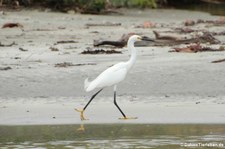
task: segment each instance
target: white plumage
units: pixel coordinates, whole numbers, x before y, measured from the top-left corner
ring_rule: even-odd
[[[116,92],[117,84],[125,79],[126,76],[129,71],[134,64],[136,60],[136,50],[134,46],[134,42],[142,40],[144,40],[144,38],[137,35],[134,35],[130,37],[127,44],[128,48],[131,52],[131,55],[129,60],[125,62],[121,62],[114,65],[110,67],[104,71],[92,81],[89,82],[88,77],[84,82],[84,90],[88,92],[93,90],[97,88],[101,88],[100,89],[97,93],[95,93],[84,107],[83,109],[75,109],[82,114],[80,115],[81,119],[81,120],[85,120],[83,113],[92,100],[94,99],[97,94],[101,92],[103,88],[114,85],[114,103],[115,105],[119,110],[123,116],[122,120],[123,119],[131,119],[127,117],[126,116],[123,112],[118,105],[116,101]]]
[[[117,84],[123,80],[124,80],[128,71],[126,67],[126,63],[122,62],[117,64],[116,64],[102,72],[96,79],[91,82],[88,81],[88,77],[85,81],[85,90],[88,92],[94,90],[96,88],[102,88],[114,85],[115,84]]]
[[[131,51],[131,55],[130,59],[126,62],[121,62],[114,65],[110,67],[101,73],[97,78],[90,82],[88,81],[88,77],[84,82],[84,90],[88,92],[93,90],[96,88],[102,88],[110,86],[117,84],[123,80],[124,80],[128,72],[133,65],[136,60],[136,50],[134,47],[134,42],[142,39],[140,38],[142,37],[135,35],[134,35],[130,37],[128,41],[128,47]]]

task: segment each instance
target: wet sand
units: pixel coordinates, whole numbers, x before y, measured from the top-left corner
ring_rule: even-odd
[[[70,14],[34,11],[6,12],[6,15],[0,15],[0,25],[9,22],[19,22],[24,26],[23,30],[16,28],[1,29],[0,40],[1,44],[9,44],[13,42],[17,44],[11,47],[0,47],[0,67],[11,67],[12,69],[5,71],[0,71],[0,125],[47,124],[77,124],[81,123],[79,115],[74,109],[83,107],[94,92],[86,93],[83,89],[83,82],[86,77],[93,79],[100,73],[108,67],[120,61],[126,61],[130,52],[125,48],[115,50],[121,50],[123,54],[99,55],[83,55],[79,53],[90,47],[92,49],[93,39],[102,38],[116,40],[120,38],[124,33],[135,32],[152,37],[154,37],[152,30],[165,31],[175,27],[181,27],[186,19],[191,19],[195,20],[200,19],[217,20],[219,16],[212,16],[207,13],[173,10],[128,11],[124,10],[125,15],[121,16],[109,16]],[[118,120],[121,115],[113,104],[113,88],[107,88],[96,98],[87,110],[85,114],[90,120],[84,123],[215,123],[225,124],[225,112],[224,108],[225,100],[225,75],[224,63],[214,64],[210,62],[225,57],[225,52],[180,53],[169,53],[170,47],[137,47],[138,55],[136,64],[130,72],[126,80],[119,84],[118,89],[118,103],[128,116],[138,116],[137,120],[124,121]],[[195,29],[206,29],[210,31],[223,31],[224,26],[210,26],[198,25],[193,27]],[[100,26],[90,27],[85,26],[88,23],[106,23],[104,22],[121,23],[121,26],[111,26],[104,27]],[[146,21],[151,21],[157,24],[155,28],[135,28],[135,26],[143,24]],[[73,64],[85,64],[83,65],[64,68],[55,67],[55,64],[69,62]],[[77,43],[67,44],[54,44],[63,40],[73,40]],[[49,47],[54,47],[59,49],[59,51],[51,51]],[[223,36],[217,36],[218,40],[225,41]],[[84,65],[93,62],[95,65]],[[22,51],[18,48],[26,49],[28,51]],[[212,45],[218,47],[222,45]]]

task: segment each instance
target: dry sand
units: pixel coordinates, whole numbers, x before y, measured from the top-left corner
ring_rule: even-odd
[[[20,23],[24,26],[23,31],[18,28],[12,28],[0,29],[0,42],[3,44],[9,44],[14,41],[17,45],[10,47],[0,47],[0,67],[11,67],[12,69],[5,71],[0,71],[0,125],[6,125],[29,124],[74,124],[80,123],[79,114],[73,109],[83,107],[93,93],[86,93],[83,89],[83,82],[86,77],[93,79],[106,68],[120,61],[124,61],[128,59],[129,51],[125,48],[115,50],[121,50],[124,54],[100,55],[85,55],[79,54],[88,47],[92,48],[93,40],[101,38],[116,40],[120,38],[123,33],[135,32],[152,37],[153,37],[152,29],[135,28],[135,26],[143,24],[146,21],[151,21],[157,24],[155,30],[162,31],[171,30],[171,28],[183,26],[182,22],[188,19],[198,20],[196,19],[214,20],[218,19],[218,16],[212,16],[206,13],[175,10],[155,10],[141,11],[135,10],[129,11],[123,10],[126,15],[120,16],[112,16],[69,14],[35,11],[6,12],[6,15],[0,15],[0,25],[10,22],[16,22]],[[113,96],[112,88],[107,88],[95,99],[86,112],[87,117],[91,119],[86,123],[205,123],[225,123],[225,110],[224,106],[225,102],[225,63],[214,64],[210,61],[225,58],[225,52],[183,53],[169,53],[170,47],[138,47],[138,56],[136,64],[130,72],[126,80],[119,84],[118,89],[118,102],[121,107],[128,116],[138,116],[137,120],[124,121],[118,120],[120,113],[113,104]],[[87,27],[86,23],[106,23],[104,22],[118,23],[122,23],[122,26],[106,27]],[[86,65],[63,68],[54,67],[56,63],[69,62],[75,64],[84,64],[93,63],[97,65]],[[212,31],[224,31],[224,26],[211,26],[197,25],[194,29],[204,29]],[[72,40],[77,41],[77,43],[67,44],[60,44],[54,45],[57,41]],[[225,41],[224,36],[217,36],[218,40]],[[59,49],[59,51],[51,51],[49,47],[54,47]],[[27,49],[29,51],[21,51],[19,48]],[[214,45],[215,48],[221,45]]]

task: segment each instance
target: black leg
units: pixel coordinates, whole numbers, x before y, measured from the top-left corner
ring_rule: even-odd
[[[88,102],[83,109],[83,111],[84,111],[95,97],[96,95],[100,93],[103,89],[101,89],[96,93],[94,94]]]
[[[114,103],[115,105],[119,110],[123,116],[125,119],[126,117],[126,116],[123,112],[118,105],[116,101],[116,91],[114,91]]]

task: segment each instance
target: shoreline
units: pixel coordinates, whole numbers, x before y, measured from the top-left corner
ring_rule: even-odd
[[[92,80],[100,73],[110,66],[121,61],[126,61],[129,56],[129,51],[126,47],[121,49],[114,48],[122,52],[122,54],[100,55],[82,55],[80,53],[88,48],[96,49],[93,45],[93,40],[103,38],[115,40],[121,37],[121,35],[131,32],[139,33],[150,37],[154,37],[152,31],[155,30],[165,33],[167,33],[177,27],[182,27],[185,20],[189,19],[198,20],[196,19],[215,20],[221,17],[216,16],[212,16],[206,13],[176,10],[151,10],[147,11],[127,11],[125,16],[108,16],[52,13],[47,13],[35,11],[6,12],[6,15],[0,15],[0,25],[9,22],[16,22],[21,23],[24,27],[22,31],[20,28],[11,28],[1,29],[0,41],[3,45],[13,42],[17,44],[10,47],[0,47],[0,67],[11,67],[11,70],[0,70],[0,125],[8,125],[55,124],[81,124],[79,113],[73,109],[83,107],[92,93],[86,93],[83,89],[83,80],[88,77]],[[118,85],[118,103],[127,115],[140,117],[136,120],[122,122],[118,119],[121,115],[113,104],[113,88],[108,88],[95,99],[92,104],[85,113],[90,120],[83,123],[96,123],[100,124],[105,123],[145,123],[147,124],[156,123],[164,124],[169,123],[196,123],[225,124],[225,111],[224,107],[225,101],[225,84],[224,70],[225,63],[213,64],[211,61],[225,57],[225,52],[176,53],[168,53],[174,46],[155,47],[137,47],[138,52],[137,61],[135,65],[128,75],[127,79]],[[201,24],[192,27],[196,30],[207,29],[211,31],[223,31],[225,26],[209,26]],[[87,27],[87,23],[107,23],[105,22],[117,23],[121,23],[121,26],[109,26],[105,27],[99,26]],[[85,64],[81,66],[74,66],[62,68],[56,67],[54,65],[66,62],[74,64]],[[151,28],[136,28],[147,21],[155,23],[157,27]],[[60,41],[65,41],[73,40],[76,42],[69,44],[54,44]],[[224,36],[217,36],[217,38],[224,42],[225,40]],[[51,47],[57,48],[59,51],[52,51]],[[208,45],[206,42],[205,46],[222,46],[220,45]],[[84,65],[91,63],[96,65]],[[26,50],[21,52],[20,48]],[[182,34],[178,36],[187,36]],[[106,47],[97,47],[101,49]]]
[[[137,116],[139,119],[131,120],[121,120],[117,119],[122,116],[114,105],[112,97],[106,97],[95,100],[93,102],[87,109],[84,113],[86,117],[91,119],[86,121],[81,121],[79,117],[79,113],[74,110],[76,108],[81,108],[86,104],[87,100],[65,99],[52,99],[48,100],[39,98],[33,99],[28,99],[12,100],[13,102],[8,101],[4,102],[1,102],[2,107],[0,109],[0,125],[41,125],[74,124],[121,124],[125,123],[132,124],[225,124],[224,115],[223,113],[224,109],[224,105],[223,101],[216,101],[215,98],[211,98],[201,99],[197,98],[191,100],[192,96],[185,100],[171,99],[174,97],[169,97],[170,99],[171,101],[164,97],[157,101],[157,97],[151,97],[154,99],[144,99],[140,101],[131,99],[131,97],[121,96],[118,99],[118,103],[121,107],[127,116]],[[107,116],[105,113],[107,110]],[[127,99],[120,99],[125,98]]]

